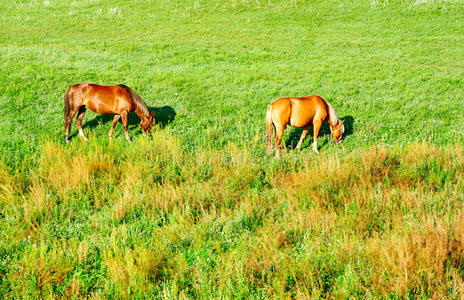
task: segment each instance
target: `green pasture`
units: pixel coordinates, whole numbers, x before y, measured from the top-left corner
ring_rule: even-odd
[[[0,5],[1,26],[0,55],[0,130],[1,160],[10,166],[37,152],[39,141],[44,138],[63,140],[63,93],[68,85],[85,81],[107,84],[124,83],[140,94],[151,108],[156,109],[158,119],[171,130],[190,150],[201,144],[219,149],[231,141],[243,145],[256,135],[263,136],[265,106],[277,97],[318,94],[332,103],[341,118],[348,117],[349,133],[344,145],[348,149],[375,144],[404,145],[417,140],[443,144],[462,139],[463,133],[464,24],[464,4],[460,1],[425,1],[417,4],[412,1],[128,1],[3,1]],[[108,119],[88,112],[84,120],[85,132],[96,138],[105,138],[109,127]],[[131,135],[139,134],[138,121],[134,116]],[[116,132],[121,137],[122,125]]]
[[[459,297],[464,261],[450,254],[435,264],[444,268],[442,272],[427,265],[435,251],[413,252],[433,239],[421,238],[426,233],[448,240],[458,228],[462,197],[464,110],[464,1],[455,0],[355,0],[351,1],[319,0],[158,0],[120,1],[98,0],[5,0],[0,2],[0,263],[0,297],[191,297],[195,298],[278,297]],[[265,112],[268,104],[278,97],[318,94],[331,103],[341,119],[345,119],[346,135],[341,148],[329,142],[329,126],[323,125],[317,157],[311,150],[312,134],[308,135],[300,154],[291,151],[278,161],[264,155]],[[112,116],[100,116],[88,110],[82,124],[91,141],[84,145],[73,121],[69,146],[64,143],[63,94],[69,85],[80,82],[127,85],[136,91],[155,114],[157,125],[151,137],[142,136],[137,115],[130,116],[132,144],[125,142],[122,124],[117,125],[111,143],[107,138]],[[373,249],[391,249],[399,241],[405,252],[424,260],[405,266],[415,273],[407,281],[388,259],[376,259]],[[291,176],[311,171],[325,172],[320,184],[300,193],[306,186]],[[288,148],[297,143],[301,130],[288,128],[283,139]],[[84,181],[73,182],[71,171],[87,176]],[[344,174],[333,173],[331,166],[345,166]],[[353,244],[341,246],[336,243],[353,237]],[[383,207],[383,192],[388,194],[389,207]],[[417,148],[424,163],[412,159]],[[403,190],[411,191],[411,198],[400,198]],[[369,200],[353,203],[347,200],[358,197]],[[321,212],[310,223],[303,218]],[[360,182],[367,182],[358,191],[352,188]],[[332,174],[345,179],[332,183]],[[282,241],[266,242],[282,235]],[[89,159],[88,165],[78,157]]]

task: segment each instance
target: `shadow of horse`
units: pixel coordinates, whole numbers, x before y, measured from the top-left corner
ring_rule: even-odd
[[[289,136],[285,144],[288,149],[294,149],[300,139],[303,128],[293,128],[290,132]],[[348,115],[340,119],[345,120],[343,124],[345,128],[345,131],[343,135],[343,139],[344,139],[353,133],[354,119],[353,117]],[[328,142],[331,137],[330,127],[328,123],[324,122],[321,127],[319,132],[318,139],[320,142],[320,138],[324,136],[329,135],[329,139],[324,139],[324,141],[320,144],[319,148],[321,148]],[[303,149],[311,146],[312,141],[313,137],[313,130],[311,127],[310,129],[304,143],[307,145],[300,148]],[[305,142],[309,139],[311,139],[310,143]]]
[[[168,106],[161,107],[148,107],[149,111],[152,112],[154,111],[155,124],[163,128],[170,123],[175,119],[176,113],[172,107]],[[83,122],[83,129],[88,128],[92,129],[102,124],[107,123],[111,123],[115,115],[97,115],[95,118],[86,122]],[[140,119],[135,112],[131,112],[128,117],[128,125],[129,129],[133,129],[140,126]],[[134,135],[138,135],[142,133],[142,130],[130,133]],[[110,130],[110,126],[108,126],[108,131]],[[122,123],[120,119],[118,123]],[[72,135],[78,135],[76,133]]]

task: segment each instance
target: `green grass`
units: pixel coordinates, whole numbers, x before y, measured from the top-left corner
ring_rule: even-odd
[[[345,1],[256,1],[238,0],[212,1],[107,1],[103,0],[63,1],[7,1],[0,2],[0,167],[0,297],[39,296],[63,296],[252,297],[311,295],[325,297],[415,297],[439,296],[458,297],[462,290],[461,238],[455,231],[459,228],[462,203],[462,138],[464,134],[464,3],[460,1],[365,0]],[[331,103],[348,128],[342,148],[329,143],[328,127],[323,127],[319,156],[311,155],[309,136],[301,153],[291,152],[278,161],[264,155],[264,118],[267,104],[281,96],[302,96],[316,93]],[[106,84],[125,83],[143,97],[160,122],[153,137],[142,137],[137,117],[132,115],[130,131],[134,144],[125,143],[121,123],[116,126],[113,143],[106,140],[111,120],[87,111],[83,124],[90,141],[84,145],[73,122],[71,144],[64,145],[63,95],[67,86],[84,81]],[[284,140],[287,145],[296,144],[300,131],[288,128]],[[311,172],[322,172],[321,179],[306,176]],[[317,185],[295,179],[299,177],[315,180]],[[73,182],[72,172],[85,177]],[[425,162],[414,161],[417,150]],[[412,262],[404,258],[405,254],[418,258]],[[343,169],[334,175],[331,165]],[[368,160],[370,153],[380,161]]]
[[[2,152],[1,158],[11,165],[37,150],[37,142],[41,137],[62,137],[62,96],[67,86],[76,82],[89,81],[103,84],[124,83],[135,89],[151,107],[171,106],[178,115],[168,128],[190,148],[207,144],[219,149],[230,141],[246,145],[248,138],[262,131],[266,105],[278,96],[319,94],[333,104],[340,117],[350,116],[353,121],[353,134],[346,139],[346,148],[380,143],[401,145],[420,140],[442,144],[461,139],[463,135],[463,66],[462,2],[450,1],[414,5],[412,1],[396,1],[380,2],[374,10],[369,1],[352,1],[348,4],[334,1],[296,1],[297,7],[290,6],[291,1],[254,2],[250,1],[169,1],[149,2],[139,1],[129,4],[100,1],[80,1],[70,5],[67,1],[38,1],[16,2],[6,1],[1,4],[2,27],[0,124]],[[91,129],[91,135],[97,137],[106,135],[108,123]],[[92,120],[96,116],[89,112],[84,121]],[[212,144],[207,135],[214,137]]]

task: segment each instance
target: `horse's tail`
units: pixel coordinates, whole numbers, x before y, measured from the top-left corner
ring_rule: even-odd
[[[271,154],[272,150],[272,139],[273,129],[272,112],[271,114],[272,109],[272,105],[268,105],[266,116],[266,150],[268,154]]]
[[[64,114],[65,124],[69,114],[70,110],[69,97],[68,99],[69,92],[71,88],[72,87],[68,87],[64,95]]]

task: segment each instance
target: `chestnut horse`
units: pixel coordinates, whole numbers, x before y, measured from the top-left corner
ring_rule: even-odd
[[[280,144],[285,129],[287,125],[304,128],[296,148],[299,152],[302,143],[306,136],[311,125],[313,126],[313,151],[318,153],[317,144],[318,133],[323,122],[326,121],[330,124],[331,133],[335,141],[340,144],[344,130],[343,120],[339,119],[331,104],[326,101],[317,95],[313,95],[305,97],[290,97],[278,98],[268,106],[266,117],[266,132],[267,152],[269,155],[272,151],[272,128],[274,125],[275,131],[276,158],[280,156]]]
[[[128,131],[128,116],[130,112],[134,111],[141,119],[140,125],[143,132],[149,133],[154,122],[154,112],[150,113],[143,99],[130,88],[122,84],[105,86],[89,83],[78,83],[67,88],[64,97],[64,106],[65,128],[66,134],[65,141],[68,142],[69,133],[72,120],[75,114],[78,113],[76,120],[80,135],[84,140],[87,140],[82,130],[81,123],[87,108],[99,114],[115,114],[108,136],[111,138],[115,127],[120,117],[124,126],[126,141],[131,141]]]

